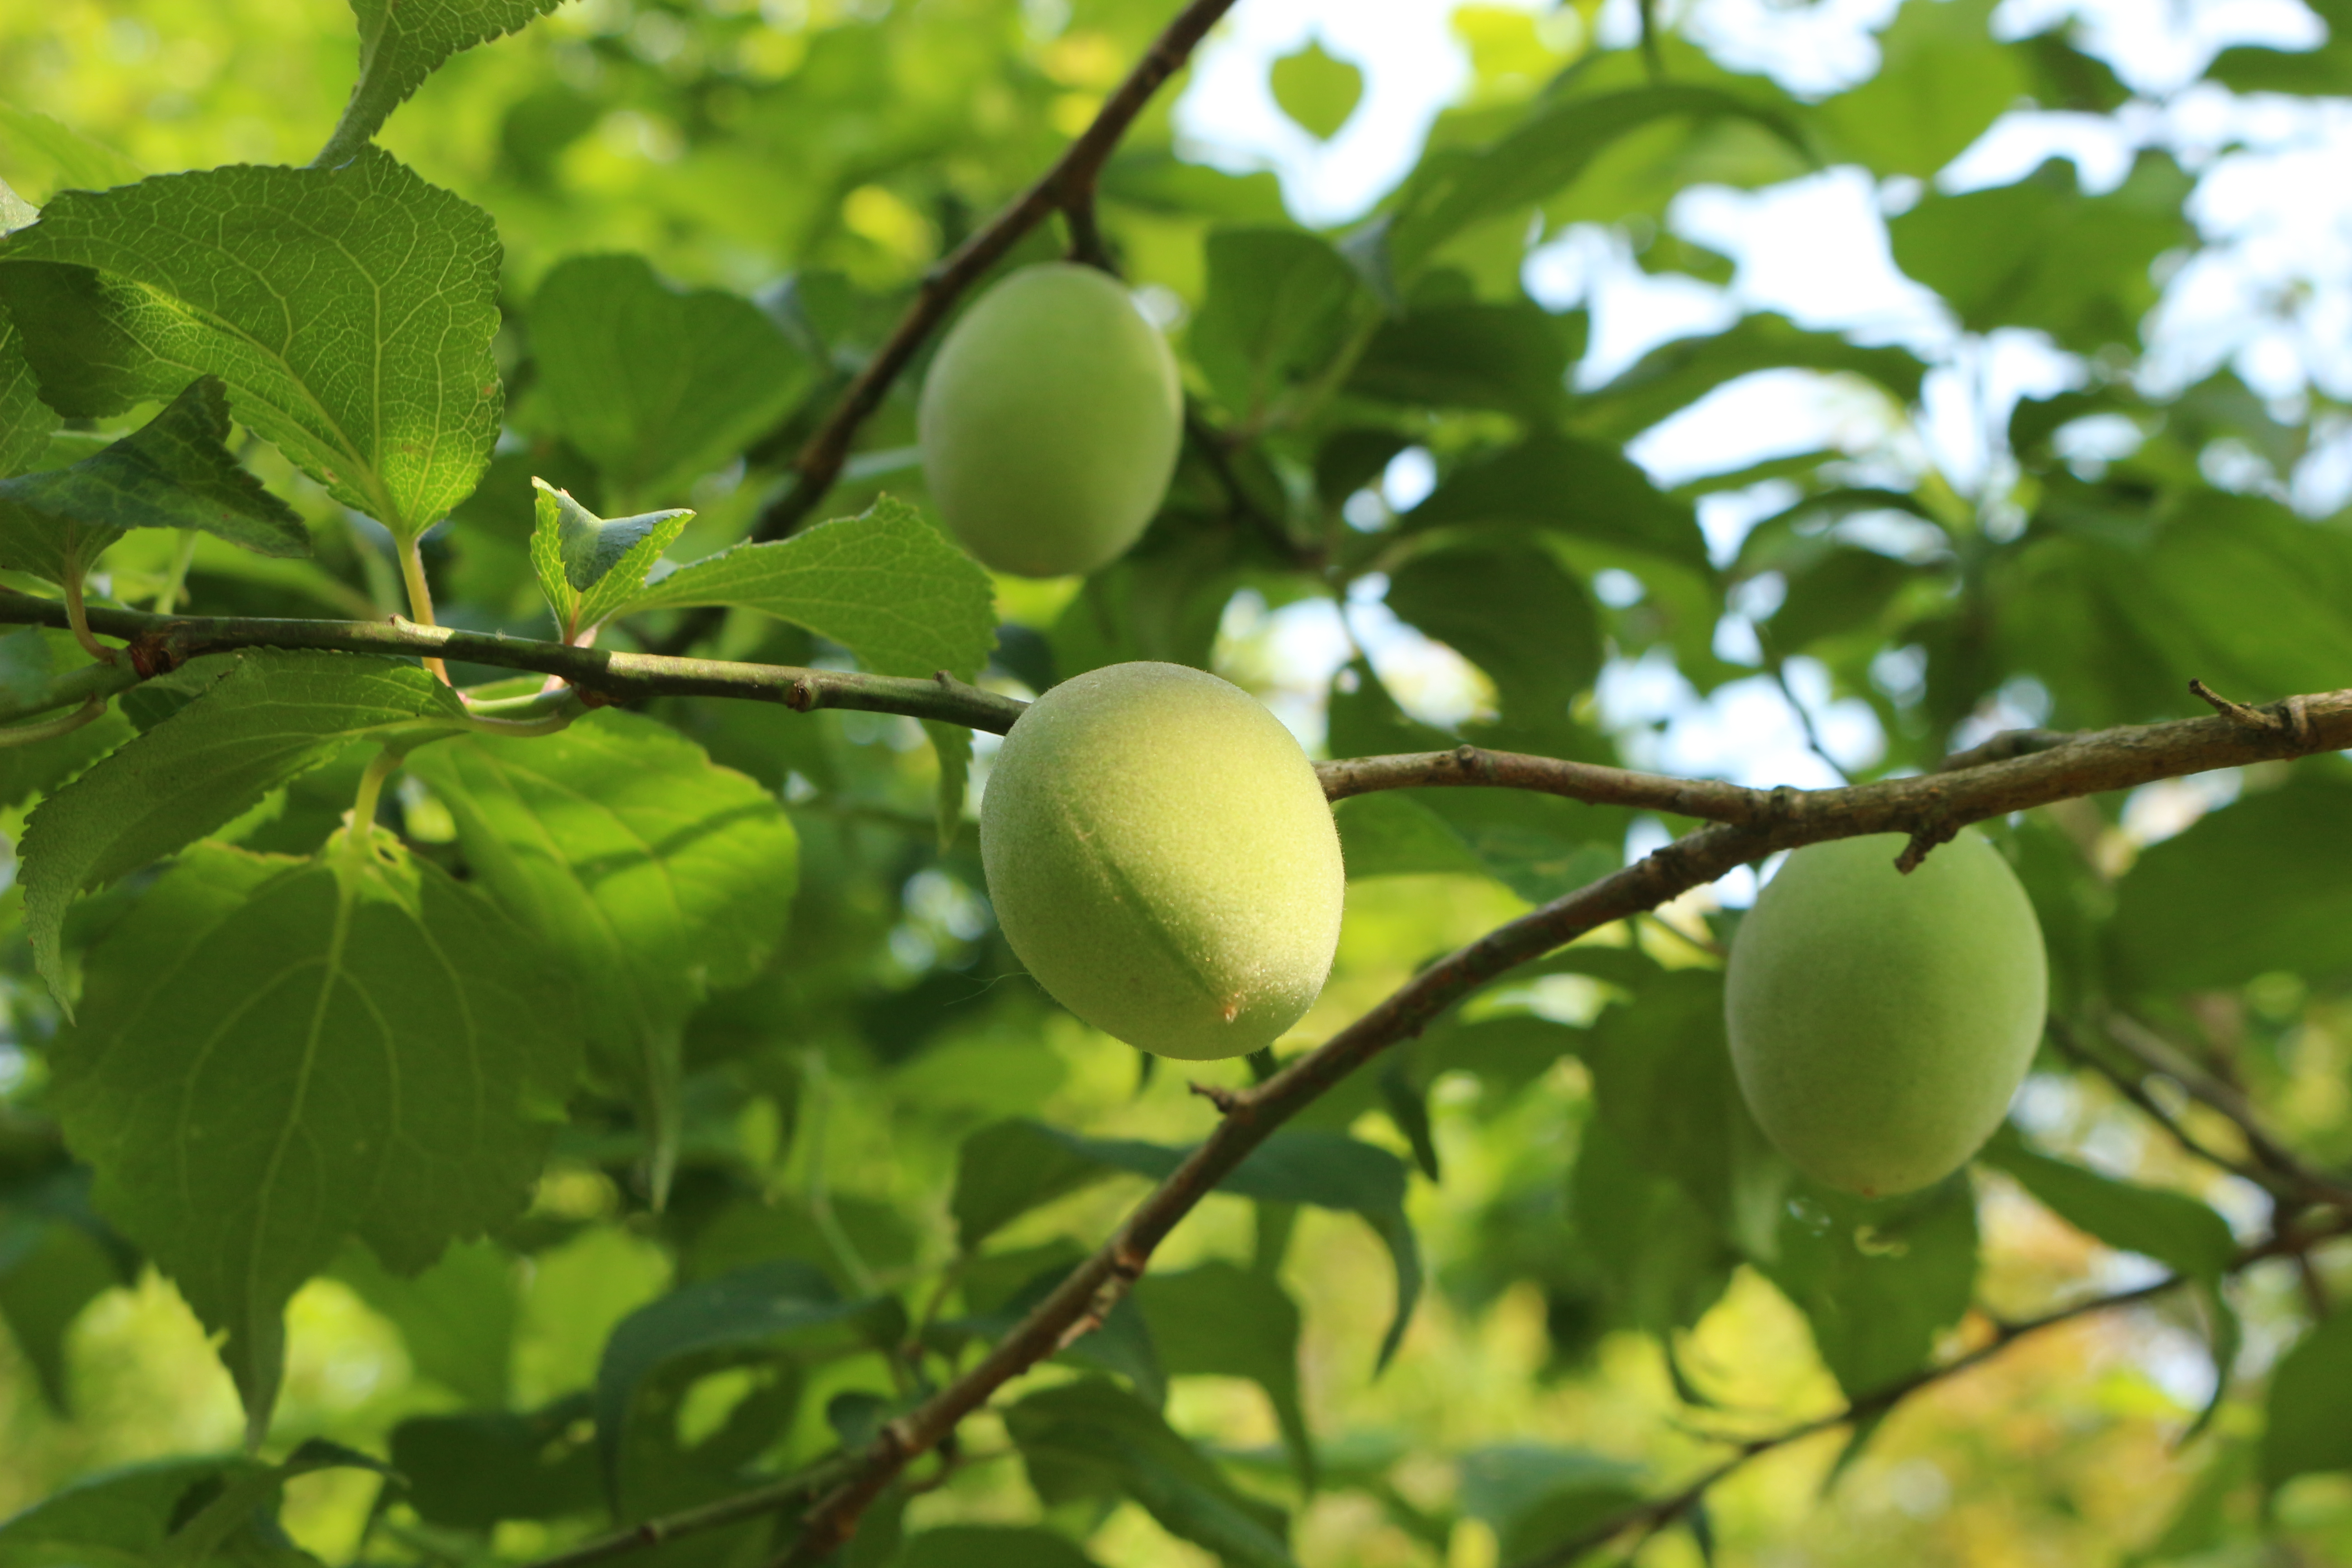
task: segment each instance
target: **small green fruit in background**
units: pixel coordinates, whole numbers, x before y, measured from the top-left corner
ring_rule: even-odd
[[[1868,836],[1798,848],[1764,889],[1737,933],[1727,976],[1727,1019],[1734,1063],[1746,1101],[1766,1134],[1797,1166],[1822,1183],[1864,1196],[1890,1196],[1932,1184],[1963,1163],[1996,1129],[2029,1067],[2045,1024],[2048,969],[2040,927],[2024,889],[1997,850],[1979,834],[1964,832],[1906,877],[1894,868],[1906,840],[1900,835]]]
[[[1047,577],[1090,573],[1118,558],[1134,543],[1158,509],[1174,470],[1182,430],[1182,395],[1176,362],[1162,334],[1142,315],[1123,286],[1098,269],[1049,263],[1010,274],[971,307],[947,335],[927,375],[919,409],[919,439],[930,493],[950,531],[987,566],[1023,576]]]
[[[1337,946],[1345,879],[1334,820],[1312,765],[1293,735],[1259,701],[1224,680],[1189,667],[1139,661],[1096,669],[1050,689],[1013,723],[990,773],[981,811],[981,845],[989,895],[1006,939],[1037,982],[1080,1019],[1151,1053],[1193,1061],[1233,1057],[1267,1047],[1304,1015],[1322,988]]]

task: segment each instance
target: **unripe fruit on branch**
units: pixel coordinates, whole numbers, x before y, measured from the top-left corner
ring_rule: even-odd
[[[1727,974],[1727,1019],[1734,1066],[1747,1103],[1767,1135],[1797,1166],[1822,1183],[1865,1196],[1888,1196],[1932,1184],[1963,1163],[1997,1128],[2044,1031],[2048,973],[2041,931],[2027,895],[1998,851],[1977,833],[1964,832],[1906,877],[1894,868],[1906,839],[1891,834],[1826,842],[1794,851],[1738,927]]]
[[[969,309],[946,336],[928,373],[919,408],[919,437],[929,489],[950,530],[986,566],[1035,578],[1086,574],[1111,563],[1135,542],[1157,510],[1172,475],[1182,433],[1182,396],[1176,362],[1166,342],[1117,280],[1092,268],[1059,263],[1030,267],[1003,279]]]
[[[1142,1049],[1195,1061],[1242,1055],[1268,1046],[1307,1012],[1326,980],[1339,937],[1345,881],[1336,826],[1313,767],[1297,740],[1253,697],[1218,678],[1187,667],[1139,661],[1096,669],[1052,688],[1018,717],[995,759],[982,804],[981,845],[989,895],[1006,939],[1039,984],[1079,1018]]]

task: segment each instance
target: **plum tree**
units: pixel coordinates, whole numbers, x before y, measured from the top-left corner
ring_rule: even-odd
[[[1167,489],[1181,439],[1182,397],[1177,365],[1166,341],[1115,279],[1092,268],[1057,262],[1027,268],[1003,279],[968,310],[947,335],[928,374],[919,408],[919,437],[928,484],[948,527],[982,563],[1017,575],[1045,577],[1089,573],[1118,558],[1139,537]]]
[[[1304,1014],[1322,987],[1336,949],[1345,885],[1336,826],[1313,768],[1297,740],[1255,700],[1224,680],[1189,667],[1139,661],[1096,669],[1051,689],[1015,721],[992,766],[981,811],[981,844],[988,891],[1006,938],[1039,984],[1082,1019],[1149,1052],[1185,1059],[1225,1058],[1268,1046]]]
[[[1866,836],[1799,848],[1767,886],[1737,933],[1729,963],[1725,1001],[1732,1056],[1744,1097],[1764,1131],[1797,1166],[1822,1183],[1865,1196],[1887,1196],[1931,1184],[1958,1167],[1993,1131],[2028,1067],[2044,1026],[2048,969],[2039,926],[2027,895],[1998,851],[1979,834],[1965,832],[1906,877],[1893,864],[1906,841],[1902,836]]]

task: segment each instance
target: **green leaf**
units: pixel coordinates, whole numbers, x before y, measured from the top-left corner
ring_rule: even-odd
[[[462,724],[463,710],[455,694],[417,667],[341,654],[254,651],[200,662],[186,672],[194,679],[213,677],[194,700],[104,759],[34,810],[22,840],[26,926],[39,971],[63,1003],[61,924],[73,898],[180,849],[252,807],[269,790],[330,761],[352,743],[367,739],[390,741]]]
[[[956,1178],[950,1203],[960,1251],[971,1255],[991,1235],[1027,1211],[1094,1184],[1111,1173],[1103,1163],[1049,1129],[1027,1120],[1010,1120],[989,1124],[966,1136],[959,1149]]]
[[[1572,418],[1580,430],[1603,440],[1622,440],[1650,427],[1735,379],[1759,371],[1787,368],[1848,373],[1875,384],[1905,407],[1917,401],[1927,366],[1914,353],[1897,347],[1858,347],[1834,332],[1806,331],[1777,314],[1747,315],[1727,331],[1703,337],[1680,339],[1654,349],[1609,384],[1580,396]]]
[[[1583,1448],[1513,1444],[1475,1449],[1462,1456],[1459,1466],[1459,1490],[1463,1510],[1496,1529],[1506,1562],[1524,1562],[1640,1500],[1631,1488],[1639,1472],[1635,1468]]]
[[[0,480],[0,566],[32,573],[58,583],[78,581],[103,551],[131,528],[200,529],[266,556],[296,557],[310,553],[310,539],[299,516],[241,466],[225,445],[230,430],[225,390],[217,376],[199,377],[142,428],[79,463]]]
[[[1692,509],[1664,495],[1615,447],[1577,438],[1545,435],[1464,463],[1448,474],[1430,496],[1403,518],[1402,527],[1410,531],[1473,524],[1507,524],[1548,530],[1662,559],[1703,574],[1710,570],[1704,539]]]
[[[1390,1251],[1396,1277],[1397,1309],[1379,1353],[1379,1365],[1385,1366],[1401,1341],[1419,1294],[1423,1277],[1417,1245],[1403,1209],[1408,1168],[1391,1153],[1330,1131],[1292,1129],[1276,1132],[1220,1182],[1217,1191],[1265,1202],[1297,1204],[1356,1213],[1373,1227]],[[1020,1140],[998,1127],[980,1156],[959,1168],[989,1172],[969,1211],[960,1205],[957,1217],[973,1211],[991,1230],[1039,1204],[1087,1184],[1075,1165],[1055,1158],[1051,1184],[1032,1184],[1001,1166],[1005,1158],[1032,1161],[1044,1144],[1053,1144],[1097,1166],[1160,1180],[1173,1173],[1192,1151],[1137,1141],[1091,1139],[1033,1122],[1031,1136]]]
[[[49,740],[0,749],[0,806],[20,806],[33,795],[53,791],[59,784],[121,743],[134,731],[119,710]],[[0,637],[0,689],[20,700],[32,701],[49,689],[52,680],[93,663],[90,656],[66,630],[28,627]]]
[[[466,863],[483,886],[563,964],[586,1007],[588,1037],[604,1075],[632,1095],[654,1149],[656,1186],[665,1191],[679,1126],[680,1032],[687,1016],[710,991],[751,981],[783,936],[798,875],[798,840],[776,797],[751,778],[711,763],[701,748],[656,721],[604,709],[549,737],[514,738],[470,735],[419,752],[409,764],[451,811]]]
[[[1453,537],[1415,552],[1391,573],[1385,603],[1400,618],[1461,653],[1494,680],[1505,716],[1532,726],[1565,721],[1570,703],[1596,679],[1603,658],[1598,613],[1585,588],[1538,544],[1500,529],[1468,537]]]
[[[833,521],[779,542],[743,543],[679,569],[652,584],[632,605],[636,609],[726,605],[751,609],[797,624],[848,648],[869,669],[883,675],[929,677],[942,669],[965,681],[977,676],[994,641],[993,586],[985,570],[950,542],[914,508],[885,496],[857,518]]]
[[[881,674],[923,678],[943,671],[967,682],[976,678],[996,641],[993,584],[986,571],[912,508],[886,495],[857,518],[834,521],[776,542],[745,542],[687,566],[655,583],[630,606],[636,609],[714,605],[749,608],[794,623],[848,648],[867,669]],[[950,844],[961,817],[971,751],[971,731],[960,726],[925,722],[939,757],[938,819],[941,847]]]
[[[2027,1191],[2061,1218],[2111,1247],[2145,1256],[2190,1279],[2217,1280],[2229,1269],[2237,1249],[2227,1222],[2210,1207],[2183,1194],[2122,1182],[2032,1151],[2005,1127],[1977,1158],[2015,1178]]]
[[[550,271],[534,299],[530,324],[541,392],[557,431],[598,465],[613,492],[635,503],[668,497],[698,476],[725,464],[783,417],[811,377],[811,364],[772,318],[741,296],[712,289],[681,290],[660,279],[641,256],[571,258]]]
[[[624,608],[643,586],[646,574],[695,515],[691,510],[676,510],[609,520],[598,518],[564,491],[534,476],[535,523],[530,554],[541,588],[565,642],[572,641]]]
[[[282,1369],[284,1302],[355,1237],[396,1272],[422,1270],[453,1240],[477,1235],[520,1212],[546,1147],[547,1121],[570,1090],[578,1058],[570,1003],[528,937],[484,899],[379,836],[363,850],[339,836],[322,860],[296,861],[201,845],[149,889],[89,958],[83,1022],[54,1052],[56,1107],[69,1145],[96,1170],[98,1208],[168,1272],[207,1328],[227,1335],[222,1352],[246,1404],[250,1433],[265,1433]]]
[[[1720,1299],[1741,1258],[1709,1213],[1682,1185],[1650,1170],[1604,1120],[1596,1118],[1583,1128],[1570,1182],[1570,1205],[1580,1252],[1597,1266],[1611,1316],[1615,1321],[1661,1336],[1676,1328],[1690,1328]]]
[[[1357,361],[1346,390],[1354,395],[1408,405],[1496,410],[1539,424],[1555,419],[1567,405],[1569,368],[1584,352],[1586,331],[1583,315],[1557,315],[1523,298],[1502,303],[1464,302],[1419,309],[1383,322]]]
[[[28,167],[47,167],[49,192],[64,189],[99,190],[135,183],[145,177],[143,171],[116,151],[71,129],[49,116],[6,102],[0,102],[0,142],[5,142],[19,185],[28,185],[24,172]]]
[[[1047,1507],[1081,1500],[1133,1498],[1170,1533],[1194,1542],[1239,1568],[1291,1568],[1282,1511],[1235,1489],[1211,1461],[1143,1402],[1107,1380],[1087,1379],[1031,1394],[1003,1412],[1005,1426],[1023,1456],[1032,1486]]]
[[[1882,62],[1877,72],[1858,87],[1819,104],[1812,112],[1848,153],[1878,174],[1928,179],[1966,149],[2003,112],[2021,104],[2032,89],[2024,58],[2015,47],[1995,40],[1990,26],[1996,0],[1907,0],[1880,39]]]
[[[1874,622],[1901,590],[1922,574],[1919,566],[1869,550],[1838,545],[1822,552],[1801,569],[1791,569],[1784,599],[1765,625],[1771,647],[1780,654],[1797,653],[1821,639],[1861,629]]]
[[[351,1468],[384,1473],[384,1467],[372,1458],[328,1440],[310,1437],[278,1465],[224,1475],[222,1486],[198,1511],[176,1527],[159,1560],[160,1568],[192,1568],[218,1561],[225,1548],[254,1532],[257,1513],[273,1512],[287,1481],[322,1469]],[[289,1552],[289,1556],[306,1561],[299,1552]]]
[[[317,1568],[317,1560],[291,1545],[276,1525],[276,1500],[285,1480],[313,1469],[372,1463],[332,1444],[307,1443],[279,1467],[247,1458],[186,1458],[152,1461],[87,1478],[0,1524],[0,1568],[173,1568],[203,1563],[235,1568]],[[224,1519],[210,1505],[226,1500],[236,1510]]]
[[[438,1383],[472,1405],[497,1408],[507,1404],[520,1307],[515,1280],[516,1260],[496,1243],[485,1240],[453,1245],[424,1272],[405,1278],[390,1270],[364,1247],[347,1247],[335,1262],[333,1275],[400,1331],[412,1366],[417,1374]]]
[[[1385,235],[1390,264],[1398,276],[1409,275],[1443,243],[1480,221],[1535,205],[1573,183],[1613,142],[1663,119],[1747,120],[1803,153],[1804,141],[1792,125],[1776,114],[1717,88],[1664,83],[1548,102],[1512,132],[1468,157],[1429,161],[1407,188],[1402,205]]]
[[[673,1292],[635,1311],[614,1329],[598,1368],[594,1405],[598,1446],[609,1492],[620,1505],[624,1450],[637,1403],[657,1379],[779,1357],[816,1356],[862,1347],[881,1348],[896,1344],[907,1330],[905,1312],[894,1296],[843,1302],[819,1269],[795,1259],[780,1259],[751,1265]]]
[[[1041,1528],[992,1525],[950,1525],[908,1536],[892,1568],[1098,1568],[1093,1560],[1066,1537]]]
[[[413,1417],[394,1427],[388,1442],[391,1466],[408,1483],[403,1500],[431,1523],[485,1531],[504,1519],[548,1519],[597,1512],[603,1500],[592,1444],[574,1434],[591,1412],[590,1397],[583,1391],[533,1413],[487,1412]]]
[[[2194,242],[2181,208],[2190,180],[2166,154],[2145,151],[2120,188],[2095,197],[2080,194],[2073,163],[2055,160],[2019,184],[1949,196],[1932,194],[1888,223],[1895,259],[1904,271],[1945,297],[1968,330],[1983,333],[2000,326],[2035,328],[2048,332],[2066,348],[2091,354],[2110,344],[2137,345],[2138,322],[2158,297],[2149,268],[2161,252]]]
[[[2340,1310],[2316,1326],[2275,1363],[2272,1373],[2259,1466],[2263,1485],[2271,1491],[2303,1474],[2352,1469],[2352,1426],[2343,1416],[2352,1399],[2352,1310]]]
[[[339,500],[406,538],[418,534],[474,489],[498,432],[503,391],[489,347],[498,328],[499,247],[489,215],[428,184],[385,153],[370,148],[339,167],[298,169],[242,165],[163,176],[102,193],[64,192],[43,209],[41,222],[0,242],[0,286],[52,404],[67,415],[102,416],[182,391],[192,371],[225,380],[238,420],[274,443]]]
[[[319,159],[321,163],[338,163],[358,152],[390,115],[450,56],[521,28],[538,16],[554,9],[561,0],[350,0],[360,34],[359,76],[345,110]]]
[[[1335,808],[1347,876],[1352,880],[1395,875],[1454,874],[1487,875],[1490,869],[1445,820],[1425,805],[1401,792],[1382,792],[1344,799]]]
[[[1770,1260],[1786,1228],[1780,1208],[1791,1173],[1754,1123],[1734,1078],[1725,1033],[1721,973],[1685,969],[1644,978],[1632,1004],[1609,1008],[1588,1031],[1582,1053],[1592,1073],[1599,1118],[1641,1167],[1680,1186],[1714,1221],[1721,1234],[1753,1261]]]
[[[1363,73],[1357,66],[1326,53],[1319,39],[1311,39],[1305,47],[1273,61],[1269,70],[1269,85],[1276,103],[1287,117],[1318,141],[1328,141],[1348,122],[1360,100],[1364,85]]]
[[[1852,1198],[1801,1178],[1780,1224],[1778,1259],[1765,1266],[1768,1276],[1807,1316],[1821,1356],[1850,1398],[1885,1390],[1926,1364],[1937,1334],[1967,1311],[1975,1282],[1978,1238],[1973,1194],[1964,1170],[1934,1187],[1901,1199],[1878,1202]]]
[[[2352,783],[2336,771],[2302,769],[2284,786],[2255,795],[2200,818],[2189,830],[2145,850],[2118,885],[2110,940],[2120,978],[2136,990],[2170,994],[2235,987],[2263,973],[2284,971],[2323,981],[2352,970],[2352,889],[2336,871],[2352,853]]]
[[[1292,228],[1248,228],[1214,230],[1204,244],[1208,279],[1205,300],[1191,328],[1187,345],[1217,396],[1238,416],[1253,416],[1290,386],[1323,369],[1339,351],[1362,289],[1356,272],[1325,240]]]
[[[1274,1278],[1224,1260],[1211,1260],[1185,1271],[1149,1273],[1136,1284],[1133,1299],[1144,1313],[1162,1369],[1170,1375],[1202,1374],[1244,1377],[1259,1384],[1273,1407],[1300,1484],[1311,1492],[1317,1481],[1316,1454],[1304,1410],[1298,1376],[1299,1309]]]
[[[72,1415],[65,1337],[84,1307],[110,1288],[130,1282],[118,1240],[110,1249],[101,1225],[88,1208],[86,1172],[61,1172],[47,1178],[29,1194],[15,1194],[0,1209],[0,1313],[23,1356],[31,1366],[49,1407],[62,1416]]]
[[[50,435],[58,428],[60,416],[39,397],[37,379],[4,298],[0,298],[0,479],[21,473],[37,463],[48,447]],[[0,200],[0,234],[12,226],[4,200]]]

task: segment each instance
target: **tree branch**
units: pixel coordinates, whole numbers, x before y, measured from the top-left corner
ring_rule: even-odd
[[[34,700],[14,706],[0,700],[0,721],[60,707],[100,690],[116,691],[202,655],[248,647],[324,650],[458,660],[558,676],[593,700],[615,701],[665,695],[730,697],[780,703],[803,712],[830,708],[903,714],[1000,733],[1008,729],[1024,704],[940,675],[929,679],[614,651],[420,625],[395,617],[388,622],[162,616],[130,610],[93,607],[87,613],[93,628],[130,642],[129,658],[118,666],[89,666],[63,677]],[[66,626],[66,608],[58,602],[0,591],[0,624]]]
[[[2268,1131],[2243,1094],[2202,1068],[2149,1026],[2128,1014],[2110,1013],[2105,1020],[2107,1035],[2146,1070],[2173,1079],[2191,1097],[2215,1110],[2238,1128],[2256,1162],[2302,1197],[2352,1210],[2352,1185],[2312,1170]],[[2258,1184],[2273,1185],[2255,1175]]]
[[[838,1457],[796,1475],[699,1507],[649,1520],[530,1563],[526,1568],[578,1568],[659,1545],[684,1537],[776,1512],[814,1497],[835,1479],[846,1466],[846,1459]]]
[[[1709,826],[1674,842],[1638,862],[1497,929],[1425,970],[1329,1040],[1263,1083],[1234,1093],[1213,1133],[1132,1212],[1110,1240],[1077,1268],[975,1366],[918,1409],[898,1419],[862,1455],[856,1474],[817,1503],[777,1568],[809,1568],[848,1540],[861,1513],[911,1458],[937,1442],[1004,1384],[1055,1352],[1085,1322],[1098,1321],[1144,1270],[1157,1244],[1275,1130],[1372,1057],[1420,1031],[1443,1010],[1512,968],[1609,922],[1656,907],[1738,867],[1807,843],[1885,831],[1910,834],[1909,862],[1971,822],[2072,796],[2230,764],[2258,746],[2266,757],[2295,746],[2334,750],[2352,742],[2352,690],[2302,700],[2306,721],[2294,733],[2255,729],[2224,716],[2079,735],[2063,747],[1954,773],[1824,791],[1743,792],[1732,805],[1764,813],[1747,824]],[[1458,752],[1338,765],[1339,794],[1411,784],[1472,782]]]

